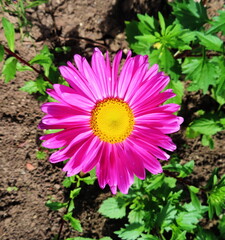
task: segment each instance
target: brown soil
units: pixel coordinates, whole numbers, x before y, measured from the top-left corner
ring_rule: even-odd
[[[56,212],[50,211],[45,205],[46,200],[53,198],[57,201],[64,201],[69,193],[61,186],[64,175],[59,166],[50,164],[47,159],[38,161],[36,154],[40,146],[39,138],[42,133],[37,126],[43,114],[40,110],[40,106],[35,97],[18,90],[25,82],[36,77],[35,73],[18,73],[15,80],[7,84],[0,83],[1,94],[0,99],[0,117],[1,121],[0,130],[0,143],[1,149],[0,153],[1,163],[0,174],[1,178],[0,185],[0,240],[51,240],[58,232],[63,211]],[[34,26],[30,29],[33,39],[26,38],[22,44],[18,34],[16,43],[19,54],[27,60],[31,59],[45,44],[51,47],[67,45],[72,47],[71,55],[57,57],[57,62],[69,60],[76,52],[89,57],[92,51],[93,47],[97,46],[103,49],[108,49],[112,54],[122,48],[126,52],[128,47],[124,36],[124,21],[133,18],[137,12],[142,13],[156,14],[158,10],[165,13],[168,9],[163,1],[131,0],[118,1],[92,0],[79,1],[67,0],[53,0],[48,4],[39,6],[34,10],[29,10],[28,15]],[[101,202],[111,194],[108,189],[102,191],[96,183],[94,186],[85,186],[76,202],[76,217],[80,219],[83,229],[83,233],[73,232],[66,223],[63,228],[62,238],[79,236],[97,238],[108,236],[117,239],[113,232],[119,229],[123,222],[109,220],[100,215],[97,211]],[[211,150],[207,147],[201,146],[200,139],[194,140],[186,140],[181,131],[173,137],[179,147],[177,153],[185,162],[194,159],[196,164],[195,171],[192,178],[195,184],[203,184],[208,178],[214,167],[220,167],[222,172],[225,172],[225,155],[224,134],[220,133],[215,136],[215,149]],[[223,1],[212,1],[210,11],[223,6]],[[185,102],[189,112],[191,112],[193,101],[201,98],[197,96]],[[0,40],[4,40],[2,31],[0,31]],[[17,21],[14,17],[10,16],[11,21]],[[9,187],[15,188],[10,192]]]

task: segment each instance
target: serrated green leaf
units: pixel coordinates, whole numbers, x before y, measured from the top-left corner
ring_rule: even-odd
[[[192,82],[188,89],[190,91],[196,91],[202,88],[204,95],[207,91],[209,86],[211,85],[215,85],[216,83],[216,77],[215,72],[216,72],[215,68],[213,64],[211,64],[211,60],[206,59],[202,58],[186,58],[183,64],[182,65],[182,72],[187,75],[186,76],[185,80],[186,79],[192,80]]]
[[[55,80],[55,78],[58,79],[58,74],[57,69],[53,64],[54,55],[50,52],[47,46],[44,46],[42,50],[41,49],[40,54],[37,55],[29,62],[31,65],[37,63],[35,64],[39,64],[44,67],[44,72],[45,76],[49,77],[51,79]],[[55,70],[51,73],[50,69]],[[51,74],[56,75],[54,76],[48,76]]]
[[[145,215],[145,211],[144,211],[140,209],[137,210],[133,209],[135,210],[131,210],[128,215],[129,223],[139,223],[143,224],[143,219]]]
[[[29,82],[25,82],[24,86],[19,89],[23,91],[25,92],[28,92],[30,94],[38,92],[38,88],[36,82],[34,81],[27,81]]]
[[[71,182],[71,177],[65,177],[65,180],[64,178],[62,185],[63,183],[63,186],[67,188],[70,187],[73,182],[72,180]],[[72,177],[74,177],[73,175]]]
[[[11,51],[14,52],[15,50],[15,34],[14,25],[7,19],[3,17],[2,19],[2,23],[4,31],[5,36],[7,40],[8,45]]]
[[[0,63],[4,58],[4,49],[3,45],[0,44]]]
[[[187,232],[181,229],[174,224],[171,225],[172,232],[172,236],[170,240],[186,240],[187,238],[186,239],[186,234]]]
[[[163,174],[157,174],[159,175],[155,175],[152,182],[146,186],[146,191],[150,192],[150,191],[158,188],[161,187],[164,182],[165,175]]]
[[[45,206],[49,207],[51,210],[56,211],[64,207],[67,207],[68,203],[54,202],[53,202],[50,200],[48,200],[45,204]]]
[[[2,73],[3,77],[4,75],[5,83],[7,83],[11,80],[15,78],[16,70],[17,59],[13,58],[15,57],[12,57],[8,58],[5,62],[3,66]]]
[[[173,15],[175,15],[179,23],[185,28],[187,28],[193,30],[198,30],[202,29],[204,24],[208,21],[208,18],[206,9],[203,5],[202,2],[198,2],[193,0],[183,0],[179,1],[175,1],[169,4],[172,6],[173,10]]]
[[[189,125],[189,129],[190,128],[196,132],[200,133],[201,134],[213,135],[217,133],[218,132],[223,130],[223,126],[221,125],[217,119],[213,118],[213,116],[204,116],[206,117],[201,117],[197,119],[196,119]]]
[[[168,170],[174,172],[178,172],[179,174],[178,178],[179,177],[182,178],[186,177],[192,173],[193,172],[194,164],[194,160],[192,160],[186,163],[187,164],[181,165],[180,163],[172,162],[167,165],[163,166],[163,169]]]
[[[188,162],[183,165],[182,166],[182,167],[179,172],[181,173],[178,175],[178,177],[182,178],[186,177],[192,173],[194,168],[194,162],[195,164],[194,160],[192,160]]]
[[[38,78],[37,78],[35,82],[38,90],[40,93],[44,95],[46,93],[46,89],[48,85],[49,87],[49,83],[42,78],[40,77]]]
[[[131,240],[136,240],[141,234],[144,229],[144,226],[142,224],[136,223],[134,223],[129,225],[125,224],[126,228],[122,228],[118,231],[114,232],[122,239]]]
[[[157,22],[154,17],[152,17],[147,14],[143,15],[141,14],[137,14],[138,19],[139,19],[141,24],[138,25],[138,27],[142,34],[147,33],[155,33],[153,32],[157,31],[158,26],[159,26]]]
[[[216,33],[222,31],[223,34],[225,34],[225,11],[217,11],[221,14],[218,16],[214,17],[212,22],[211,23],[212,27],[207,31],[207,34]]]
[[[225,185],[223,186],[216,185],[212,190],[211,190],[208,196],[208,200],[209,208],[210,208],[209,215],[210,219],[212,219],[214,214],[215,212],[217,216],[219,216],[224,208],[225,208],[225,197],[224,199],[225,193]]]
[[[79,220],[74,218],[75,217],[73,217],[71,212],[68,213],[63,216],[63,219],[69,221],[74,230],[81,232],[83,231]]]
[[[125,200],[124,200],[121,198],[109,198],[105,200],[104,200],[100,207],[99,212],[103,215],[110,218],[115,219],[123,218],[126,214],[126,209]]]
[[[78,196],[81,190],[81,188],[77,188],[75,189],[70,191],[70,198],[73,199],[77,196]]]
[[[179,213],[176,219],[177,224],[179,225],[181,229],[188,231],[190,231],[196,228],[197,226],[198,221],[202,218],[202,214],[201,216],[200,212],[196,211],[195,207],[191,204],[185,204],[184,206],[186,210]]]
[[[169,202],[167,202],[167,203],[161,210],[157,215],[156,224],[156,225],[159,229],[163,229],[171,225],[171,224],[175,219],[175,217],[177,213],[177,211],[173,205]]]
[[[207,35],[201,32],[196,32],[196,35],[199,39],[201,44],[207,48],[205,49],[216,51],[223,52],[223,41],[219,38],[216,36],[211,35],[207,34]]]

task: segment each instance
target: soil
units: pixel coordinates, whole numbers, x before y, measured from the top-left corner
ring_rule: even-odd
[[[24,82],[36,78],[36,73],[21,72],[17,74],[16,78],[8,84],[0,82],[1,93],[0,98],[0,117],[1,121],[0,128],[0,155],[1,163],[0,174],[1,178],[0,185],[0,240],[49,240],[54,238],[59,231],[61,219],[64,210],[54,212],[45,207],[45,202],[49,199],[60,201],[67,199],[68,192],[62,186],[62,182],[65,175],[61,170],[61,165],[51,165],[47,159],[41,160],[36,159],[36,153],[39,149],[41,143],[39,139],[43,132],[36,128],[43,114],[40,110],[40,103],[36,100],[36,96],[30,95],[18,89],[23,86]],[[26,38],[21,42],[20,35],[16,33],[16,48],[21,56],[27,60],[35,56],[44,44],[53,48],[57,46],[68,46],[72,47],[71,54],[57,56],[56,65],[63,61],[70,60],[75,52],[89,58],[94,46],[98,46],[103,50],[108,50],[112,55],[120,49],[126,53],[128,45],[125,39],[124,28],[124,20],[134,19],[137,13],[148,13],[155,16],[158,10],[169,15],[169,8],[164,0],[149,1],[145,0],[115,0],[111,1],[99,0],[94,1],[90,0],[79,1],[67,0],[51,0],[48,4],[44,4],[27,12],[29,20],[34,24],[29,30],[33,38]],[[124,221],[114,221],[104,218],[97,211],[102,201],[111,195],[109,189],[101,190],[97,183],[92,186],[85,186],[76,200],[76,216],[81,222],[83,233],[74,232],[65,222],[61,235],[63,239],[78,236],[89,237],[98,239],[104,236],[109,236],[113,239],[117,239],[113,232],[123,226]],[[178,146],[177,153],[184,162],[194,159],[196,164],[192,180],[195,185],[203,185],[208,178],[214,167],[221,167],[221,173],[225,173],[225,150],[224,139],[225,133],[219,133],[214,137],[215,147],[212,151],[207,147],[203,147],[199,138],[194,140],[187,140],[184,136],[184,129],[172,136]],[[186,95],[184,102],[188,113],[192,113],[197,100],[208,106],[208,102],[204,102],[199,93],[193,96]],[[223,6],[224,0],[216,1],[207,1],[210,15]],[[0,35],[0,40],[4,42],[3,32],[1,28]],[[17,21],[14,16],[8,16],[13,23]]]

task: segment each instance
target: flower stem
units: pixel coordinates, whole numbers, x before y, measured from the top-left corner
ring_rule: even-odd
[[[3,46],[5,51],[9,54],[16,58],[18,60],[22,63],[28,66],[34,70],[34,71],[40,75],[42,75],[44,80],[50,83],[51,84],[53,84],[50,79],[46,76],[40,71],[30,64],[30,63],[23,59],[15,53],[11,51],[11,50],[4,46]]]
[[[57,237],[57,240],[60,240],[60,236],[65,222],[65,221],[62,217],[62,219],[59,230]],[[66,213],[65,214],[69,213],[68,212],[71,200],[71,197],[68,202],[67,209],[66,208]]]

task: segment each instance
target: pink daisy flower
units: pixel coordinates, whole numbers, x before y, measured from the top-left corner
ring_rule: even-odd
[[[77,174],[81,171],[85,173],[96,167],[96,173],[100,187],[103,188],[108,184],[113,194],[117,193],[117,186],[122,193],[127,193],[134,180],[134,175],[141,179],[145,178],[146,174],[145,169],[154,174],[162,173],[162,167],[157,159],[168,160],[169,156],[163,149],[174,151],[176,146],[167,134],[179,131],[183,118],[172,114],[180,109],[178,104],[171,104],[162,105],[166,100],[175,96],[171,89],[163,91],[169,82],[169,77],[158,71],[158,65],[154,65],[149,69],[148,57],[139,55],[132,58],[130,51],[120,72],[118,74],[122,51],[118,52],[111,65],[107,52],[105,59],[100,50],[95,48],[90,65],[87,60],[79,55],[74,56],[76,68],[69,61],[67,66],[61,66],[60,71],[65,80],[69,83],[70,87],[54,83],[54,89],[47,89],[48,94],[59,102],[51,102],[43,104],[42,111],[46,113],[39,126],[42,129],[63,129],[62,131],[42,136],[40,140],[45,140],[43,146],[51,149],[62,148],[50,156],[50,163],[56,163],[69,159],[63,169],[70,176]]]

